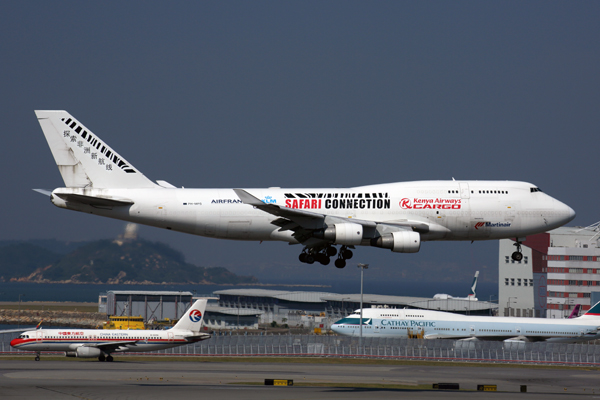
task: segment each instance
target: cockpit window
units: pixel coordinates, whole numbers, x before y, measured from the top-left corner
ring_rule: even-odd
[[[530,190],[530,192],[541,192],[543,191],[539,188],[535,187],[531,187]]]

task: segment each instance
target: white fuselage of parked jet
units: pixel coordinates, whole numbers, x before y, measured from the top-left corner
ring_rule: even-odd
[[[212,238],[260,241],[279,241],[304,244],[301,261],[329,263],[329,257],[339,253],[333,246],[341,245],[338,261],[351,257],[350,247],[362,245],[381,247],[397,252],[418,252],[421,241],[442,240],[482,240],[523,237],[557,228],[572,220],[576,214],[570,207],[542,192],[534,184],[514,181],[422,181],[382,184],[341,189],[281,188],[253,189],[191,189],[177,188],[164,181],[152,182],[105,143],[65,111],[35,111],[66,186],[49,192],[53,205],[63,208]]]
[[[600,338],[600,314],[600,302],[595,307],[581,317],[570,319],[525,318],[507,317],[471,316],[438,311],[414,309],[393,309],[367,308],[363,309],[362,324],[362,337],[387,337],[437,339],[461,339],[474,338],[482,340],[506,340],[574,342],[587,341]],[[356,312],[334,323],[331,328],[336,334],[359,337],[360,333],[360,309]]]

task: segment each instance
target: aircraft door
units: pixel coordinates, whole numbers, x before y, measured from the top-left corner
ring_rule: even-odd
[[[373,332],[378,334],[379,332],[380,334],[380,327],[378,322],[376,322],[375,324],[374,322],[373,328],[374,328]]]
[[[173,341],[174,339],[174,334],[172,332],[168,332],[167,335],[168,341]]]
[[[467,182],[459,182],[460,192],[462,200],[463,199],[469,199],[470,197],[470,191],[469,186]]]
[[[475,336],[475,328],[474,326],[470,326],[470,336]]]
[[[36,341],[42,341],[43,337],[43,332],[40,330],[36,330],[35,335]]]

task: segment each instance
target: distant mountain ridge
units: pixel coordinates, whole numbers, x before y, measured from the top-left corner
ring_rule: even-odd
[[[238,284],[259,283],[254,276],[239,276],[222,267],[200,267],[186,262],[182,253],[163,243],[146,241],[142,239],[133,240],[102,240],[78,243],[64,255],[63,251],[70,246],[64,242],[56,241],[57,251],[52,251],[52,241],[42,241],[43,246],[31,241],[9,243],[5,242],[0,243],[0,282],[74,283],[143,284],[185,283],[194,284]]]

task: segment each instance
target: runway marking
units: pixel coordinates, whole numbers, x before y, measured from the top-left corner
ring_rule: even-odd
[[[50,389],[45,387],[37,386],[35,387],[39,389],[45,390],[63,395],[65,395],[75,397],[81,399],[88,400],[92,400],[92,399],[85,397],[79,396],[74,394],[62,392],[54,389]]]

